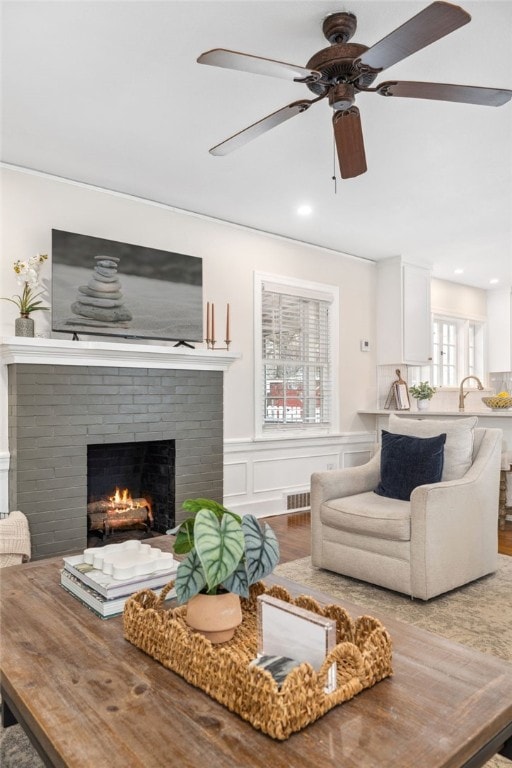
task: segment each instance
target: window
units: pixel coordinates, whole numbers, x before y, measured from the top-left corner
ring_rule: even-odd
[[[432,349],[432,364],[428,366],[418,366],[410,367],[408,373],[410,385],[426,380],[437,387],[457,387],[462,378],[469,375],[476,375],[483,380],[484,368],[484,326],[482,322],[467,319],[434,315],[432,327],[433,338]]]
[[[457,322],[438,318],[434,318],[433,323],[433,346],[432,369],[432,382],[434,386],[457,386],[457,352],[458,348],[457,329]]]
[[[256,304],[258,311],[256,322],[258,336],[256,369],[257,373],[259,433],[275,430],[307,429],[321,431],[329,430],[333,422],[333,318],[337,311],[337,288],[322,286],[288,278],[256,275]]]

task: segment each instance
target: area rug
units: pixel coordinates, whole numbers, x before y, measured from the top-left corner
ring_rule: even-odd
[[[497,572],[431,600],[426,603],[379,587],[313,567],[309,557],[278,565],[273,573],[290,579],[304,586],[304,594],[308,594],[307,586],[320,590],[341,601],[345,600],[388,614],[401,621],[412,624],[479,651],[512,661],[512,557],[500,554]],[[512,768],[512,762],[497,755],[485,764],[485,768]]]
[[[341,601],[345,599],[391,615],[404,622],[413,624],[480,651],[512,661],[512,557],[499,554],[499,567],[496,573],[426,603],[362,582],[312,567],[310,557],[304,558],[277,566],[275,573],[304,585],[304,595],[308,586],[322,591]],[[35,752],[20,726],[16,725],[2,731],[0,739],[0,765],[4,768],[43,768],[43,764]],[[485,764],[485,768],[512,768],[512,762],[497,755]]]

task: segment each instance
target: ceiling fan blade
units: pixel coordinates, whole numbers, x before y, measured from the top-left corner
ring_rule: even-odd
[[[307,110],[317,99],[294,102],[272,113],[213,147],[209,150],[210,154],[217,156],[224,156],[237,149],[285,121]]]
[[[334,133],[341,177],[345,179],[354,177],[365,173],[367,169],[360,114],[358,108],[354,106],[347,110],[334,112],[333,117]]]
[[[322,77],[320,72],[284,62],[224,49],[213,49],[202,54],[197,59],[198,63],[258,74],[272,76],[305,83],[317,81]]]
[[[382,96],[394,96],[410,98],[429,99],[490,106],[499,106],[504,104],[512,98],[512,90],[483,87],[439,83],[404,81],[388,81],[377,85],[376,90]]]
[[[467,23],[471,20],[471,16],[459,6],[437,0],[364,52],[358,62],[373,69],[382,70],[400,61],[450,33]]]

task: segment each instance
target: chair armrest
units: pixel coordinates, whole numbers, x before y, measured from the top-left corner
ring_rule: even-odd
[[[467,513],[468,508],[479,507],[482,501],[486,501],[484,508],[492,510],[494,506],[493,501],[498,498],[499,488],[499,478],[501,455],[501,439],[502,431],[498,429],[488,429],[478,454],[472,465],[462,478],[455,480],[423,485],[416,488],[411,495],[411,522],[415,516],[431,505],[433,514],[441,512],[443,506],[454,507],[453,514],[458,515],[462,520]],[[497,505],[495,512],[497,516]]]
[[[380,477],[380,449],[366,464],[354,467],[313,473],[311,477],[311,510],[318,509],[321,504],[327,500],[349,496],[373,490],[377,487]]]
[[[380,476],[380,450],[366,464],[351,468],[313,473],[311,477],[311,555],[313,565],[322,566],[322,555],[323,544],[322,524],[320,516],[321,505],[328,500],[371,491],[377,487]]]
[[[501,429],[487,429],[478,454],[468,472],[460,479],[420,486],[411,493],[411,572],[412,595],[427,599],[494,570],[497,557],[497,533],[499,477],[501,454]]]

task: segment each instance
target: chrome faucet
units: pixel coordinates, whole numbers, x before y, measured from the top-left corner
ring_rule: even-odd
[[[464,400],[469,392],[463,393],[463,386],[466,381],[470,379],[476,380],[478,389],[483,390],[484,388],[480,380],[477,376],[471,375],[466,377],[462,380],[460,384],[459,395],[459,412],[464,412]]]

